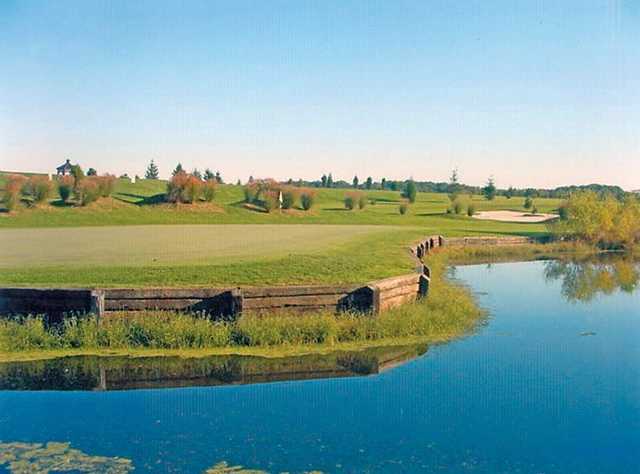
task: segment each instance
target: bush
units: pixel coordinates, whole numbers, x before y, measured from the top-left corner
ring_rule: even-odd
[[[100,177],[95,176],[91,178],[97,182],[99,190],[99,195],[102,197],[108,197],[112,194],[115,187],[116,177],[112,175],[107,174]]]
[[[248,184],[243,188],[245,200],[246,203],[254,203],[257,197],[257,186],[253,183],[249,183],[251,184]]]
[[[304,210],[307,211],[311,209],[315,203],[316,194],[314,190],[306,189],[302,191],[300,201],[301,199],[301,205]]]
[[[344,202],[345,208],[349,210],[353,210],[359,205],[360,201],[364,194],[360,192],[350,192],[345,195]]]
[[[474,204],[472,203],[470,203],[467,208],[467,215],[470,217],[474,216],[476,213],[476,209]]]
[[[217,181],[213,180],[208,180],[203,183],[202,195],[203,199],[207,202],[212,202],[215,198],[217,186]]]
[[[453,212],[458,215],[462,213],[463,209],[463,205],[460,199],[456,199],[453,203]]]
[[[267,190],[262,193],[263,198],[262,199],[263,207],[267,212],[271,212],[275,210],[280,208],[279,196],[279,192],[275,190]]]
[[[20,202],[22,190],[27,179],[21,175],[9,175],[6,181],[4,193],[2,201],[6,209],[9,211],[15,210]]]
[[[167,201],[174,203],[193,203],[200,199],[203,189],[203,181],[192,175],[183,171],[175,174],[171,179],[167,185]]]
[[[359,209],[364,209],[368,203],[368,201],[367,197],[363,194],[359,197],[358,201],[358,205]]]
[[[402,196],[408,199],[410,203],[414,203],[416,200],[417,192],[417,188],[415,183],[413,180],[409,180],[406,184],[405,189]]]
[[[534,205],[532,209],[532,214],[536,215],[537,213],[538,215],[538,208]]]
[[[525,201],[524,202],[524,208],[527,210],[531,209],[533,206],[533,201],[530,197],[526,197]]]
[[[297,198],[297,191],[292,188],[286,188],[282,190],[282,209],[292,209],[295,205]]]
[[[98,180],[94,177],[88,177],[83,179],[76,184],[75,191],[76,198],[79,204],[85,206],[97,200],[100,196],[100,188]]]
[[[69,176],[63,176],[58,179],[58,191],[61,198],[65,203],[69,201],[74,188],[74,181],[73,177]]]
[[[40,204],[46,202],[50,198],[53,191],[53,184],[47,176],[33,176],[28,179],[23,188],[24,193],[30,198],[34,204]]]
[[[401,203],[399,207],[399,212],[401,215],[405,215],[408,211],[409,209],[409,205],[406,203]]]

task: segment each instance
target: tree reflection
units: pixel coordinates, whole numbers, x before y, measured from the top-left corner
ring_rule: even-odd
[[[640,269],[637,261],[630,257],[616,256],[596,259],[574,260],[556,260],[547,262],[544,270],[545,278],[550,281],[562,280],[562,295],[569,301],[579,301],[586,302],[590,301],[600,294],[608,295],[617,290],[630,293],[637,289],[640,279]]]

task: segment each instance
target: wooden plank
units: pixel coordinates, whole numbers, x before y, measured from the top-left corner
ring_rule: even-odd
[[[380,310],[383,311],[394,308],[406,303],[412,302],[416,300],[416,294],[410,294],[408,295],[403,295],[397,296],[393,298],[382,300],[380,304]]]
[[[170,299],[164,298],[166,299],[105,299],[105,310],[108,311],[129,310],[133,310],[137,311],[142,310],[173,310],[186,309],[201,304],[205,305],[202,299],[190,299],[186,298]]]
[[[86,289],[44,289],[22,288],[0,288],[0,298],[12,298],[35,299],[65,299],[69,298],[74,299],[86,298],[90,297],[90,290]]]
[[[410,284],[417,284],[419,279],[419,273],[413,273],[411,274],[405,275],[372,282],[372,284],[379,288],[381,292],[382,291]]]
[[[174,299],[185,298],[198,299],[211,298],[231,290],[223,288],[143,288],[138,289],[124,288],[118,289],[105,289],[104,291],[106,300],[113,299]]]
[[[275,308],[297,306],[336,306],[346,295],[311,295],[293,296],[271,297],[257,298],[247,297],[245,293],[243,303],[243,310],[248,310],[262,308]]]
[[[401,287],[397,287],[389,290],[381,291],[380,296],[381,301],[393,298],[397,296],[409,294],[413,294],[418,295],[419,291],[419,284],[411,285]]]
[[[242,292],[245,298],[272,297],[295,296],[318,295],[345,295],[358,289],[359,285],[340,285],[338,286],[301,286],[279,287],[257,287],[243,288]]]

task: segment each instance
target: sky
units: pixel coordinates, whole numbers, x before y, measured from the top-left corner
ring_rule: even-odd
[[[628,190],[640,188],[640,1],[347,1],[239,1],[84,1],[0,0],[0,170],[51,172],[67,158],[103,173],[141,175],[152,158],[166,177],[179,161],[187,169],[218,169],[227,181],[257,177],[318,179],[325,172],[350,181],[353,177],[447,181],[455,166],[463,183],[481,185],[492,175],[499,187],[548,187],[596,182],[619,185]]]

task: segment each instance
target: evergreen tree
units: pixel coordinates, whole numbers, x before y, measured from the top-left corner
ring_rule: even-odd
[[[373,184],[373,182],[372,177],[368,177],[365,184],[366,189],[370,190],[372,188]]]
[[[386,188],[386,179],[384,176],[381,181],[381,186],[382,190],[385,190]]]
[[[515,194],[515,190],[511,185],[505,192],[505,196],[507,199],[511,199]]]
[[[181,164],[182,163],[178,163],[175,169],[173,170],[172,175],[173,176],[178,175],[176,174],[180,173],[184,172],[184,170]]]
[[[326,186],[327,188],[327,177],[324,173],[321,178],[321,187],[325,188]]]
[[[202,180],[202,174],[196,167],[191,174],[198,179]]]
[[[93,168],[89,168],[87,172],[87,176],[97,176],[97,171]]]
[[[219,171],[216,171],[215,178],[218,184],[223,184],[223,180]]]
[[[332,188],[333,186],[333,180],[332,173],[329,173],[328,177],[327,178],[327,186],[328,188]]]
[[[358,188],[359,182],[359,180],[357,176],[358,175],[354,176],[353,180],[352,183],[353,181],[353,186],[354,188]]]
[[[145,175],[145,179],[149,179],[156,180],[159,178],[159,171],[153,159],[152,159],[150,163],[147,168]]]
[[[448,187],[449,198],[452,202],[456,200],[460,191],[460,186],[458,176],[458,172],[457,168],[454,168],[451,175],[450,180]]]
[[[404,197],[406,198],[413,204],[416,200],[417,190],[415,182],[411,179],[405,184]]]
[[[215,174],[208,168],[207,168],[204,173],[204,180],[207,181],[211,181],[215,179]]]
[[[487,182],[487,183],[483,189],[483,194],[486,199],[490,201],[492,201],[496,196],[497,190],[494,182],[494,178],[490,177]]]

